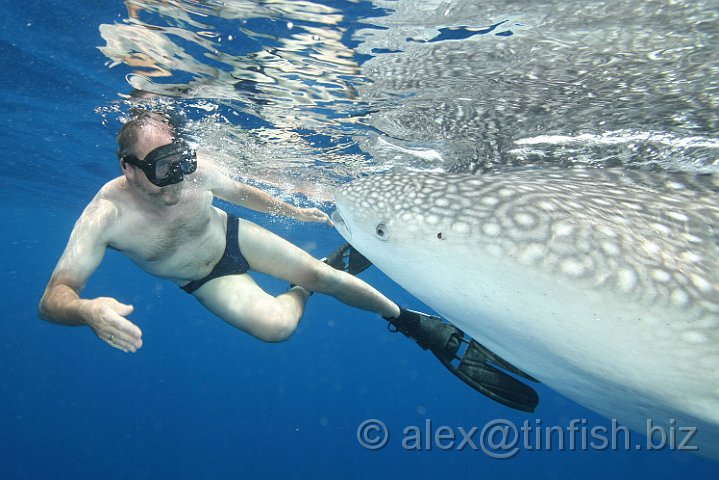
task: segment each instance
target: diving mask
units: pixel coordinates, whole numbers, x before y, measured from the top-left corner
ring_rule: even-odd
[[[159,187],[176,184],[182,181],[185,175],[193,173],[197,167],[196,153],[184,140],[176,140],[172,143],[161,146],[154,149],[141,160],[133,155],[127,155],[121,158],[125,162],[134,165],[141,169],[145,174],[150,182]]]

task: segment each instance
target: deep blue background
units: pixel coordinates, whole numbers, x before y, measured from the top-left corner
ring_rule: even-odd
[[[518,423],[539,417],[544,425],[566,426],[571,418],[587,418],[591,426],[608,422],[540,385],[541,406],[534,416],[517,413],[486,400],[449,375],[433,358],[399,335],[388,334],[380,317],[351,309],[320,295],[313,296],[300,329],[288,343],[265,345],[227,326],[202,309],[196,301],[171,284],[151,278],[115,252],[110,252],[83,295],[112,296],[137,308],[131,318],[144,330],[144,348],[131,356],[109,348],[85,328],[64,328],[39,321],[35,307],[77,216],[101,184],[117,174],[114,139],[116,125],[104,126],[95,110],[128,90],[122,69],[106,69],[97,26],[122,19],[125,13],[122,1],[5,3],[0,28],[0,59],[2,63],[0,124],[2,263],[0,298],[6,311],[0,349],[0,472],[3,479],[190,478],[424,478],[456,476],[479,478],[718,478],[716,463],[674,452],[520,452],[516,458],[500,462],[473,450],[407,452],[400,448],[401,429],[431,419],[433,424],[469,428],[503,417]],[[251,218],[320,256],[340,243],[340,237],[326,226],[289,224],[249,214]],[[361,449],[354,434],[358,425],[367,418],[383,419],[393,433],[388,447],[376,452]],[[373,268],[362,276],[403,305],[422,306]],[[285,288],[283,284],[264,277],[258,280],[275,294]]]

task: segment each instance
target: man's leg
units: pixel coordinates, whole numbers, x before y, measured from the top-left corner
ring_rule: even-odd
[[[301,287],[296,287],[276,297],[271,296],[262,290],[248,274],[223,276],[210,280],[194,292],[194,296],[209,310],[228,323],[264,341],[273,342],[284,341],[294,333],[302,316],[309,293]]]
[[[337,270],[316,259],[303,250],[269,231],[249,221],[240,220],[239,233],[240,249],[253,270],[273,276],[303,287],[308,290],[328,294],[349,305],[377,313],[385,317],[397,317],[401,311],[397,305],[365,282],[345,272]]]
[[[315,259],[302,250],[272,233],[250,222],[241,220],[239,228],[239,247],[253,269],[304,287],[309,290],[327,293],[350,305],[379,313],[389,321],[396,329],[417,342],[422,349],[429,350],[455,375],[473,388],[496,401],[517,409],[532,412],[537,405],[538,397],[533,389],[493,366],[497,365],[530,380],[534,379],[475,342],[466,338],[461,330],[437,317],[409,310],[402,309],[366,283],[345,272],[337,270]],[[287,296],[286,305],[304,305],[307,293],[303,288],[296,287],[275,299],[265,293],[255,285],[256,291],[246,298],[241,309],[252,308],[253,303],[268,297],[281,305],[280,297]],[[250,315],[252,325],[260,325],[260,332],[265,328],[260,311]],[[215,282],[237,278],[249,278],[248,274],[213,279],[197,291],[200,292]],[[239,326],[259,338],[263,338],[244,326]],[[467,344],[466,350],[459,355],[462,342]]]

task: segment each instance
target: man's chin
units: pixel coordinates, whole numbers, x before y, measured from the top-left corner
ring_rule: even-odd
[[[174,184],[162,188],[161,198],[165,206],[170,206],[179,203],[181,186],[178,184]]]
[[[162,199],[164,205],[167,206],[171,206],[177,204],[179,201],[179,196],[163,196]]]
[[[179,189],[177,185],[172,185],[164,187],[158,188],[147,192],[149,196],[158,199],[162,204],[166,206],[170,206],[175,204],[179,202],[180,197],[180,193]]]

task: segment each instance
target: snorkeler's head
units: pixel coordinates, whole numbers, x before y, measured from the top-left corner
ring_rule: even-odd
[[[142,112],[124,124],[117,137],[119,148],[118,153],[123,171],[127,169],[127,165],[132,165],[142,170],[149,181],[156,186],[161,187],[178,183],[182,181],[185,175],[195,172],[197,164],[194,150],[181,138],[171,120],[168,116],[154,112]]]
[[[169,144],[177,135],[177,131],[169,116],[161,113],[139,110],[131,119],[124,123],[117,136],[118,150],[117,154],[120,159],[128,155],[132,155],[144,157],[144,153],[138,150],[142,150],[142,142],[152,136],[162,135],[170,138]]]

